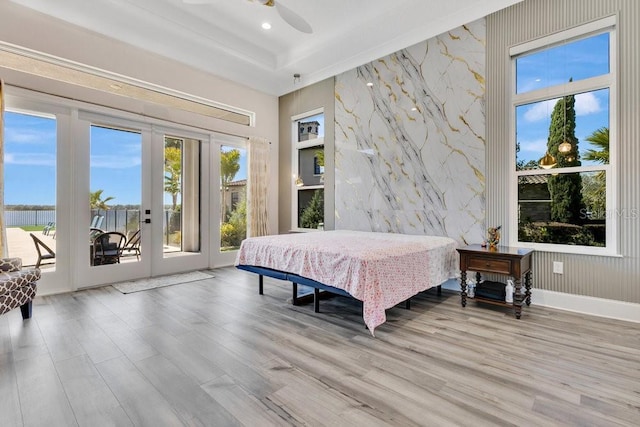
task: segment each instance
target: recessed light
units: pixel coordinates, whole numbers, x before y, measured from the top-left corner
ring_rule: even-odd
[[[116,90],[120,90],[124,87],[120,84],[116,83],[112,83],[108,86],[112,89]]]
[[[368,82],[365,84],[369,87],[372,87],[373,85],[373,83],[372,82]]]
[[[411,111],[417,111],[417,107],[413,107],[412,109],[411,107]]]
[[[263,24],[261,25],[263,29],[268,30],[272,28],[270,23],[267,22],[263,22],[265,23],[261,23]]]

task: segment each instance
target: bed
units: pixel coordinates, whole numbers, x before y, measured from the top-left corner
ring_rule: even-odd
[[[456,275],[457,267],[456,240],[445,237],[337,230],[246,238],[242,243],[235,262],[236,267],[259,275],[259,290],[263,291],[262,276],[269,276],[314,288],[316,309],[318,304],[317,291],[322,290],[350,296],[363,302],[363,316],[365,324],[373,334],[376,327],[387,321],[385,310],[411,298],[418,293],[437,286]]]

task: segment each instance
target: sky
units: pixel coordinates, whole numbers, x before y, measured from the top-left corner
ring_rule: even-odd
[[[5,205],[28,204],[55,205],[56,122],[55,118],[5,111]],[[516,92],[520,93],[566,83],[571,78],[575,81],[608,73],[609,69],[608,57],[609,39],[606,33],[517,58],[516,64]],[[92,126],[90,154],[91,158],[91,191],[103,189],[103,197],[114,197],[112,204],[139,204],[141,191],[141,135],[136,133]],[[519,160],[527,161],[540,159],[545,154],[551,113],[557,99],[520,106],[516,109],[516,124],[517,140],[520,144]],[[609,125],[609,93],[608,88],[576,95],[576,133],[581,153],[592,147],[585,139],[596,129]],[[241,168],[235,179],[246,179],[246,150],[241,150]],[[170,205],[170,197],[166,196],[164,202]],[[227,150],[233,147],[222,147]]]
[[[5,205],[55,205],[56,185],[56,123],[55,118],[5,111]],[[108,204],[139,205],[141,200],[142,142],[141,135],[135,132],[92,126],[90,134],[90,191],[103,190],[102,198],[114,197]],[[240,168],[235,180],[246,179],[246,150],[241,150]],[[165,195],[164,204],[171,204],[171,195]],[[231,148],[223,146],[223,151]]]
[[[521,57],[516,60],[516,90],[518,94],[548,87],[566,84],[570,79],[577,81],[609,73],[609,35],[605,33],[577,41],[565,43],[553,48]],[[522,105],[516,108],[516,126],[517,140],[520,144],[519,161],[539,160],[547,151],[547,140],[552,111],[558,98],[526,105]],[[578,139],[581,156],[587,149],[595,148],[585,139],[600,127],[609,127],[609,89],[602,89],[575,95],[576,128],[575,135]],[[583,160],[582,165],[589,164]]]

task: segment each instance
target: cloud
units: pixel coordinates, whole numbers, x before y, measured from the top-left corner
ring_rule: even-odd
[[[15,165],[34,166],[41,166],[56,167],[56,158],[54,154],[46,153],[5,153],[5,164]]]
[[[17,143],[20,144],[32,144],[36,143],[40,144],[47,143],[55,143],[56,139],[56,130],[48,131],[43,131],[31,129],[25,127],[15,128],[7,126],[9,127],[5,127],[5,144]]]
[[[91,168],[114,169],[125,169],[134,167],[138,167],[141,165],[141,161],[140,157],[134,157],[124,156],[113,154],[115,155],[91,155]]]
[[[602,110],[598,98],[591,92],[588,92],[575,95],[575,106],[576,116],[584,116],[597,113]],[[523,116],[526,122],[535,122],[550,118],[551,114],[556,103],[560,98],[553,99],[540,102],[534,104],[526,110]]]
[[[575,108],[577,116],[582,116],[597,113],[601,111],[601,107],[599,101],[596,97],[592,92],[588,92],[584,93],[578,94],[575,97]]]
[[[539,140],[525,141],[520,141],[520,148],[521,152],[527,152],[542,153],[546,152],[547,148],[547,139],[537,139]]]
[[[555,98],[557,99],[548,100],[536,103],[529,107],[524,114],[525,121],[530,122],[534,122],[550,118],[551,113],[553,110],[555,104],[559,98]]]

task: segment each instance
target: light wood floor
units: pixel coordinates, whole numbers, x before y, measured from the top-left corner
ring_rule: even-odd
[[[287,303],[291,285],[266,278],[264,296],[257,294],[257,276],[225,267],[208,280],[126,295],[108,287],[36,299],[33,319],[23,322],[17,309],[0,317],[0,426],[233,426],[306,425],[355,426],[612,425],[640,425],[640,325],[533,307],[525,309],[519,322],[505,309],[471,303],[463,310],[456,293],[444,291],[440,298],[430,291],[413,299],[411,311],[398,307],[387,311],[388,322],[377,330],[374,339],[363,326],[359,302],[339,296],[322,302],[320,314],[314,314],[312,305],[295,307]]]

